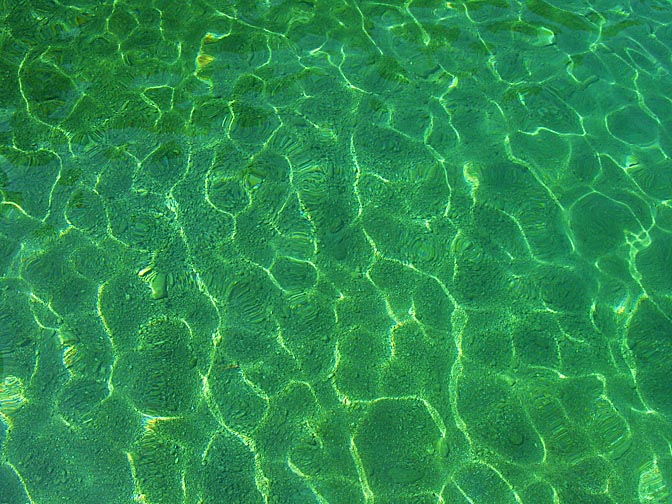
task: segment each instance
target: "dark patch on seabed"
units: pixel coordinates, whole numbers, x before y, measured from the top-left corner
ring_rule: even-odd
[[[293,504],[668,504],[672,498],[672,105],[672,4],[668,1],[511,0],[411,1],[319,0],[138,0],[0,1],[0,503]]]

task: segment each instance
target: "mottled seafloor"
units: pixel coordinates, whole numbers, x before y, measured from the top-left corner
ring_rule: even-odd
[[[0,0],[0,504],[669,504],[672,483],[672,3],[666,0],[276,1],[154,0]]]

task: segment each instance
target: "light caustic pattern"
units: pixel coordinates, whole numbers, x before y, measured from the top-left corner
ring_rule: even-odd
[[[363,0],[248,2],[32,1],[2,3],[0,123],[0,427],[0,500],[15,503],[145,503],[516,504],[669,503],[672,390],[672,198],[671,5],[668,1],[532,0],[370,2]]]

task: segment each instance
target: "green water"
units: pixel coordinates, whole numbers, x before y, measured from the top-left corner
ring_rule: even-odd
[[[669,504],[672,496],[672,5],[668,0],[475,0],[469,1],[227,0],[0,0],[0,504],[151,504]]]

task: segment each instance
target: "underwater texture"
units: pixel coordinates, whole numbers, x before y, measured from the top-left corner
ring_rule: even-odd
[[[0,502],[4,504],[669,504],[672,500],[672,23],[672,3],[666,0],[406,0],[190,0],[0,0]]]

